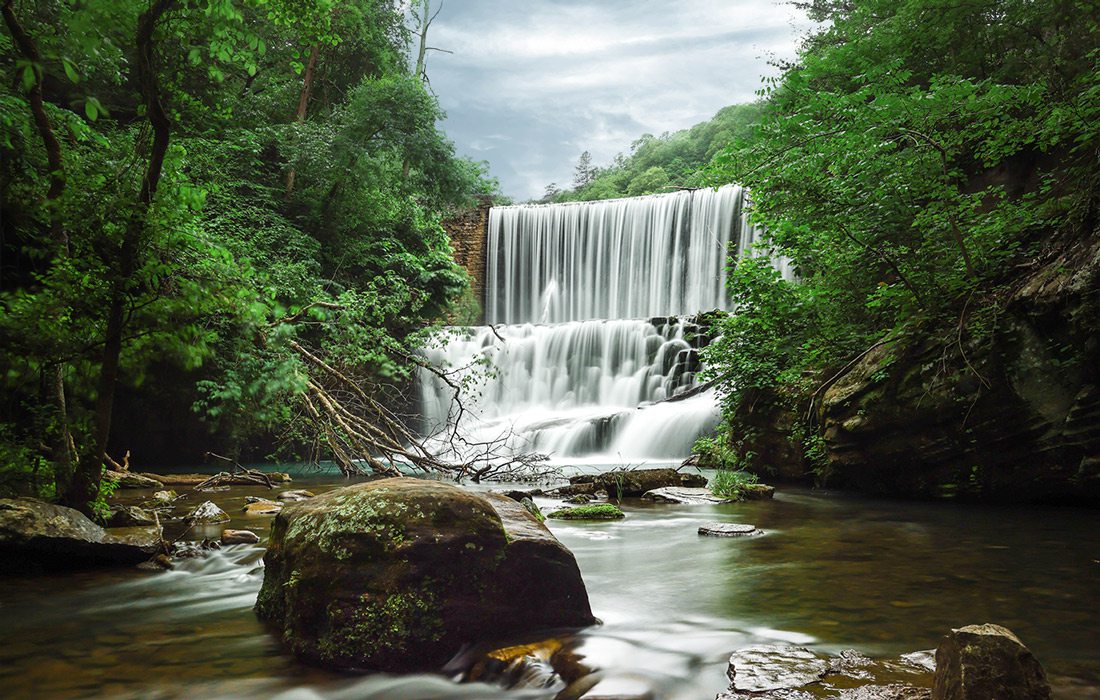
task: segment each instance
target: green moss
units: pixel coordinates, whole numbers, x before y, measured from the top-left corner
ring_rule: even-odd
[[[335,604],[328,610],[332,621],[331,633],[319,640],[318,653],[323,661],[341,663],[349,659],[369,665],[374,657],[404,654],[410,650],[410,644],[439,641],[444,632],[437,596],[432,589],[431,582],[426,581],[419,587],[409,591],[396,592],[386,596],[364,594],[358,603],[349,609]]]
[[[602,520],[619,519],[625,517],[624,511],[612,504],[596,504],[560,509],[550,513],[546,517],[553,519],[578,520]]]

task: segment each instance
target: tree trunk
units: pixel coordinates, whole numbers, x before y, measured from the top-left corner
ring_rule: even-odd
[[[49,184],[45,200],[50,222],[51,252],[55,261],[69,257],[69,240],[62,221],[59,206],[65,185],[61,147],[45,110],[41,74],[36,74],[35,82],[28,95],[35,126],[46,152]],[[46,368],[45,374],[48,378],[45,399],[54,411],[54,424],[49,438],[57,483],[61,492],[71,478],[73,461],[70,447],[72,440],[69,428],[63,364],[53,363]],[[34,41],[19,22],[13,10],[13,0],[5,0],[0,10],[15,44],[22,55],[37,72],[42,59]]]
[[[296,112],[296,123],[301,124],[305,122],[311,92],[314,73],[319,54],[319,43],[315,43],[312,47],[303,78],[303,84]],[[294,191],[296,173],[293,167],[288,171],[285,191],[288,196]]]
[[[82,457],[71,487],[63,500],[70,506],[88,514],[99,492],[112,420],[113,406],[119,371],[129,287],[137,267],[138,248],[145,229],[147,211],[155,196],[169,142],[171,125],[161,103],[153,56],[154,34],[159,22],[175,0],[158,0],[138,19],[136,43],[138,51],[137,70],[139,83],[153,135],[151,151],[143,177],[137,208],[127,228],[118,257],[118,272],[113,285],[111,301],[109,305],[96,402],[94,444]]]

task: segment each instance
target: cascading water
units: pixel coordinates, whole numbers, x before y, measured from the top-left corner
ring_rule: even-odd
[[[693,390],[699,363],[698,349],[710,341],[690,314],[727,307],[726,266],[729,255],[747,255],[761,232],[747,222],[741,187],[719,188],[599,202],[499,207],[490,210],[487,248],[486,327],[451,329],[438,348],[425,350],[430,361],[440,367],[462,367],[481,359],[487,370],[474,396],[467,398],[460,431],[476,442],[502,441],[509,453],[538,452],[558,461],[671,460],[687,456],[695,439],[713,427],[718,417],[716,401],[710,392],[668,402]],[[425,371],[419,380],[425,435],[440,433],[452,419],[452,387]],[[454,448],[440,443],[441,453]]]

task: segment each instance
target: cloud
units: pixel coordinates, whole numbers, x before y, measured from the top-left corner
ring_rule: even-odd
[[[793,58],[799,36],[810,24],[787,5],[771,0],[457,0],[448,0],[431,29],[430,43],[455,53],[430,55],[427,74],[448,116],[444,126],[462,154],[488,162],[507,194],[520,199],[540,196],[548,183],[569,184],[578,155],[588,149],[597,163],[607,163],[640,135],[686,128],[708,118],[725,105],[752,100],[763,76],[775,73],[768,58]]]

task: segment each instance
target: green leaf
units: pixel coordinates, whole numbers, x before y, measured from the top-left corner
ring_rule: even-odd
[[[62,64],[66,74],[70,81],[74,83],[79,82],[80,77],[73,62],[66,58],[62,58]]]

